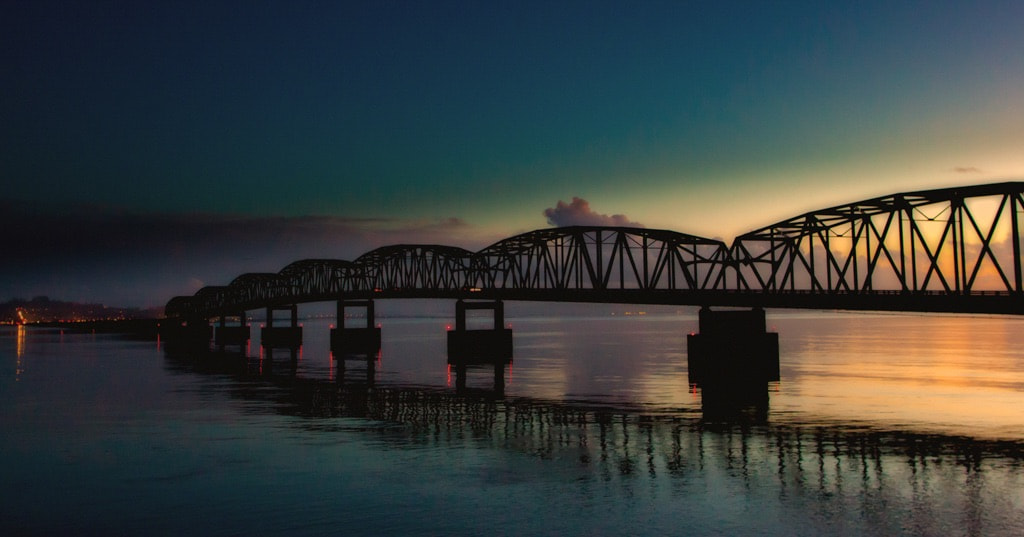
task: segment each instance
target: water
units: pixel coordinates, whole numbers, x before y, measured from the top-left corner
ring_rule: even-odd
[[[590,318],[509,316],[515,335],[515,362],[505,376],[505,397],[494,397],[492,370],[471,370],[466,394],[455,394],[454,374],[445,364],[445,319],[383,319],[384,347],[369,369],[364,361],[350,361],[341,369],[328,353],[327,320],[305,321],[305,345],[293,366],[287,352],[262,353],[255,338],[247,359],[168,353],[164,343],[131,341],[112,336],[0,328],[0,484],[0,535],[200,534],[377,535],[822,535],[1021,535],[1024,523],[1024,318],[769,312],[769,325],[780,333],[782,381],[768,385],[768,411],[721,416],[705,406],[705,394],[687,383],[685,334],[697,329],[695,314],[609,317],[597,308]]]

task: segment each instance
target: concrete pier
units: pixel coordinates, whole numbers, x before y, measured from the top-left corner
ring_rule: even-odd
[[[346,355],[375,355],[381,348],[381,329],[374,326],[375,320],[375,311],[373,300],[337,300],[337,328],[331,329],[330,338],[330,348],[337,358]],[[360,307],[365,308],[365,327],[358,327],[346,326],[345,309],[349,307]]]
[[[448,351],[448,363],[456,365],[493,364],[498,363],[504,365],[512,360],[512,330],[503,327],[504,322],[503,301],[466,302],[460,299],[456,304],[456,325],[454,330],[450,330],[447,335]],[[491,309],[494,313],[494,322],[493,329],[467,329],[466,311],[472,309]]]
[[[293,305],[287,306],[268,306],[266,310],[266,325],[261,332],[261,343],[264,348],[297,348],[302,345],[302,327],[298,326],[297,313],[297,305]],[[281,326],[277,327],[273,326],[274,322],[274,311],[290,311],[290,326]]]
[[[456,389],[463,392],[466,388],[467,370],[468,366],[491,365],[494,369],[494,391],[502,394],[504,390],[504,367],[511,362],[513,349],[512,330],[504,327],[504,315],[503,302],[499,300],[466,302],[460,299],[456,304],[456,325],[454,330],[449,330],[447,334],[448,352],[448,363],[454,366],[456,374]],[[472,309],[488,309],[493,311],[493,329],[467,329],[466,311]]]
[[[687,335],[689,381],[698,384],[710,384],[753,382],[760,383],[779,379],[779,359],[778,334],[767,332],[765,313],[760,307],[750,310],[724,310],[714,311],[704,306],[699,312],[699,333]]]

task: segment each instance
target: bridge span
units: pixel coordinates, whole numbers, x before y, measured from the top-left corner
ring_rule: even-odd
[[[295,262],[276,273],[246,273],[224,286],[206,286],[191,296],[174,297],[165,305],[168,318],[211,318],[246,310],[343,299],[428,298],[590,302],[716,306],[1024,314],[1024,279],[1021,260],[1024,182],[1009,182],[895,194],[813,211],[740,235],[729,246],[722,241],[666,230],[619,227],[569,227],[538,230],[507,238],[475,253],[455,246],[400,244],[375,249],[354,260],[308,259]]]

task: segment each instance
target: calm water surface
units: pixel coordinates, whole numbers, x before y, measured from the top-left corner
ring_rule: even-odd
[[[470,370],[467,392],[459,394],[445,358],[445,319],[383,319],[383,350],[373,361],[350,360],[342,368],[328,353],[328,320],[305,321],[305,344],[293,363],[287,351],[260,352],[257,322],[247,357],[170,352],[164,343],[130,341],[110,336],[7,327],[0,329],[1,469],[0,535],[200,534],[377,535],[1022,535],[1024,527],[1024,318],[769,312],[769,325],[780,334],[782,381],[766,386],[767,402],[721,413],[710,396],[687,382],[685,334],[697,329],[695,314],[611,317],[598,310],[587,318],[509,316],[515,335],[515,362],[505,374],[505,396],[494,395],[492,369]]]

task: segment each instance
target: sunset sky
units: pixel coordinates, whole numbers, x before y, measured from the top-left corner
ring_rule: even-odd
[[[302,257],[353,259],[370,248],[390,243],[444,243],[475,249],[515,233],[609,215],[629,223],[725,239],[808,210],[906,190],[1024,179],[1024,3],[1020,2],[213,2],[32,2],[0,4],[0,222],[7,247],[0,263],[0,300],[37,296],[131,306],[155,306],[207,284],[223,285],[242,272],[275,271]]]

